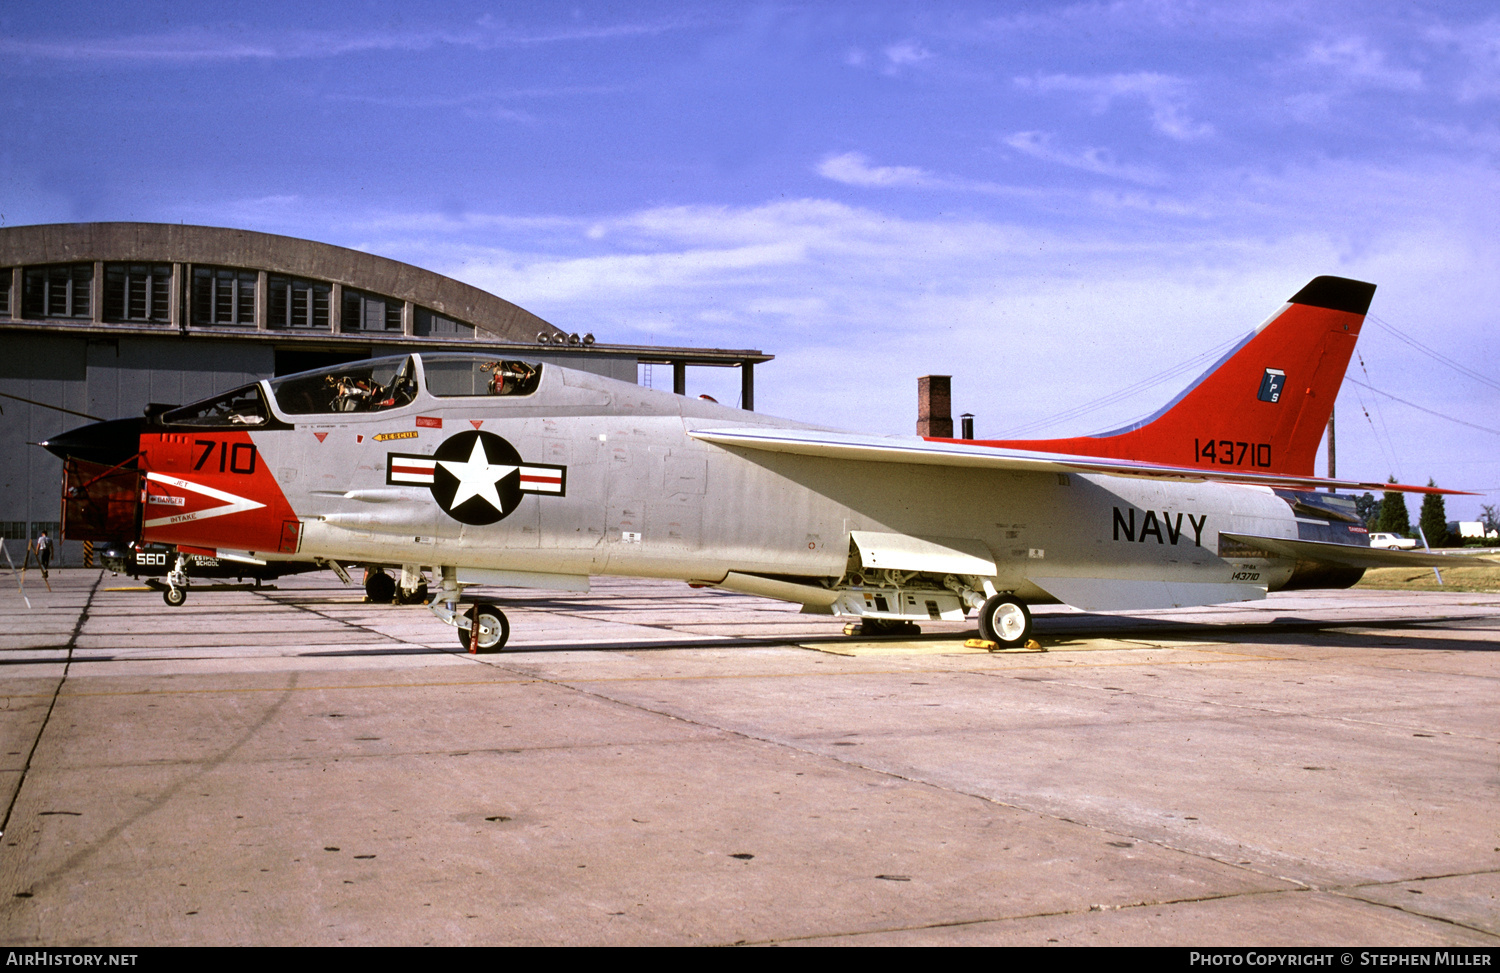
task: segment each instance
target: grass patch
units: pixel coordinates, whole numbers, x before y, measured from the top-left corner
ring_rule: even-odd
[[[1500,593],[1500,565],[1492,567],[1453,567],[1440,569],[1444,583],[1440,586],[1431,568],[1385,568],[1367,569],[1361,581],[1354,587],[1361,589],[1407,590]]]

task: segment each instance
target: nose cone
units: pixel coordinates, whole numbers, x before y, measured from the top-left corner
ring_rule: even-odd
[[[53,437],[39,444],[58,457],[79,459],[108,466],[115,466],[130,460],[140,449],[139,438],[145,420],[140,418],[127,418],[96,423],[76,428]]]

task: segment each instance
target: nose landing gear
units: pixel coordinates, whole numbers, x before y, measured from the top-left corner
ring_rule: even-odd
[[[482,603],[474,606],[469,613],[467,631],[460,627],[459,634],[460,643],[472,654],[502,651],[509,637],[509,623],[504,613],[491,604]]]
[[[166,576],[167,586],[163,592],[163,597],[166,604],[171,607],[180,607],[185,603],[187,595],[187,587],[189,583],[186,571],[187,555],[179,552],[176,557],[173,569]]]
[[[476,604],[466,612],[459,611],[460,590],[455,567],[440,567],[442,588],[428,609],[443,622],[457,629],[460,645],[471,654],[498,652],[506,645],[510,632],[509,621],[500,609],[489,603]]]

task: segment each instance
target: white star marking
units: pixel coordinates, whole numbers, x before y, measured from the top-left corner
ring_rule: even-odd
[[[472,497],[481,497],[497,511],[504,511],[495,484],[519,468],[513,465],[494,465],[489,463],[481,440],[476,439],[469,459],[465,462],[439,461],[440,465],[458,479],[458,485],[449,508],[456,508]]]

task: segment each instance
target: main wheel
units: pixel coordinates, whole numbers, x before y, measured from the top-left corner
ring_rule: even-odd
[[[380,604],[390,604],[394,599],[396,594],[397,586],[396,580],[383,571],[376,570],[369,573],[365,583],[366,592],[370,602]]]
[[[427,583],[423,581],[416,588],[409,592],[404,590],[400,591],[398,595],[398,600],[403,604],[425,604],[428,598],[429,590]]]
[[[982,637],[1005,647],[1023,646],[1030,638],[1032,633],[1032,619],[1025,604],[1009,594],[997,594],[987,599],[979,615],[979,626]]]
[[[166,604],[172,607],[181,607],[185,602],[187,594],[185,589],[173,587],[168,587],[163,592],[163,597]]]
[[[490,604],[476,604],[469,613],[471,630],[458,629],[460,645],[467,651],[474,651],[479,653],[500,652],[508,641],[510,630],[508,620],[502,611]],[[473,638],[473,630],[476,625],[478,630],[477,638]]]

